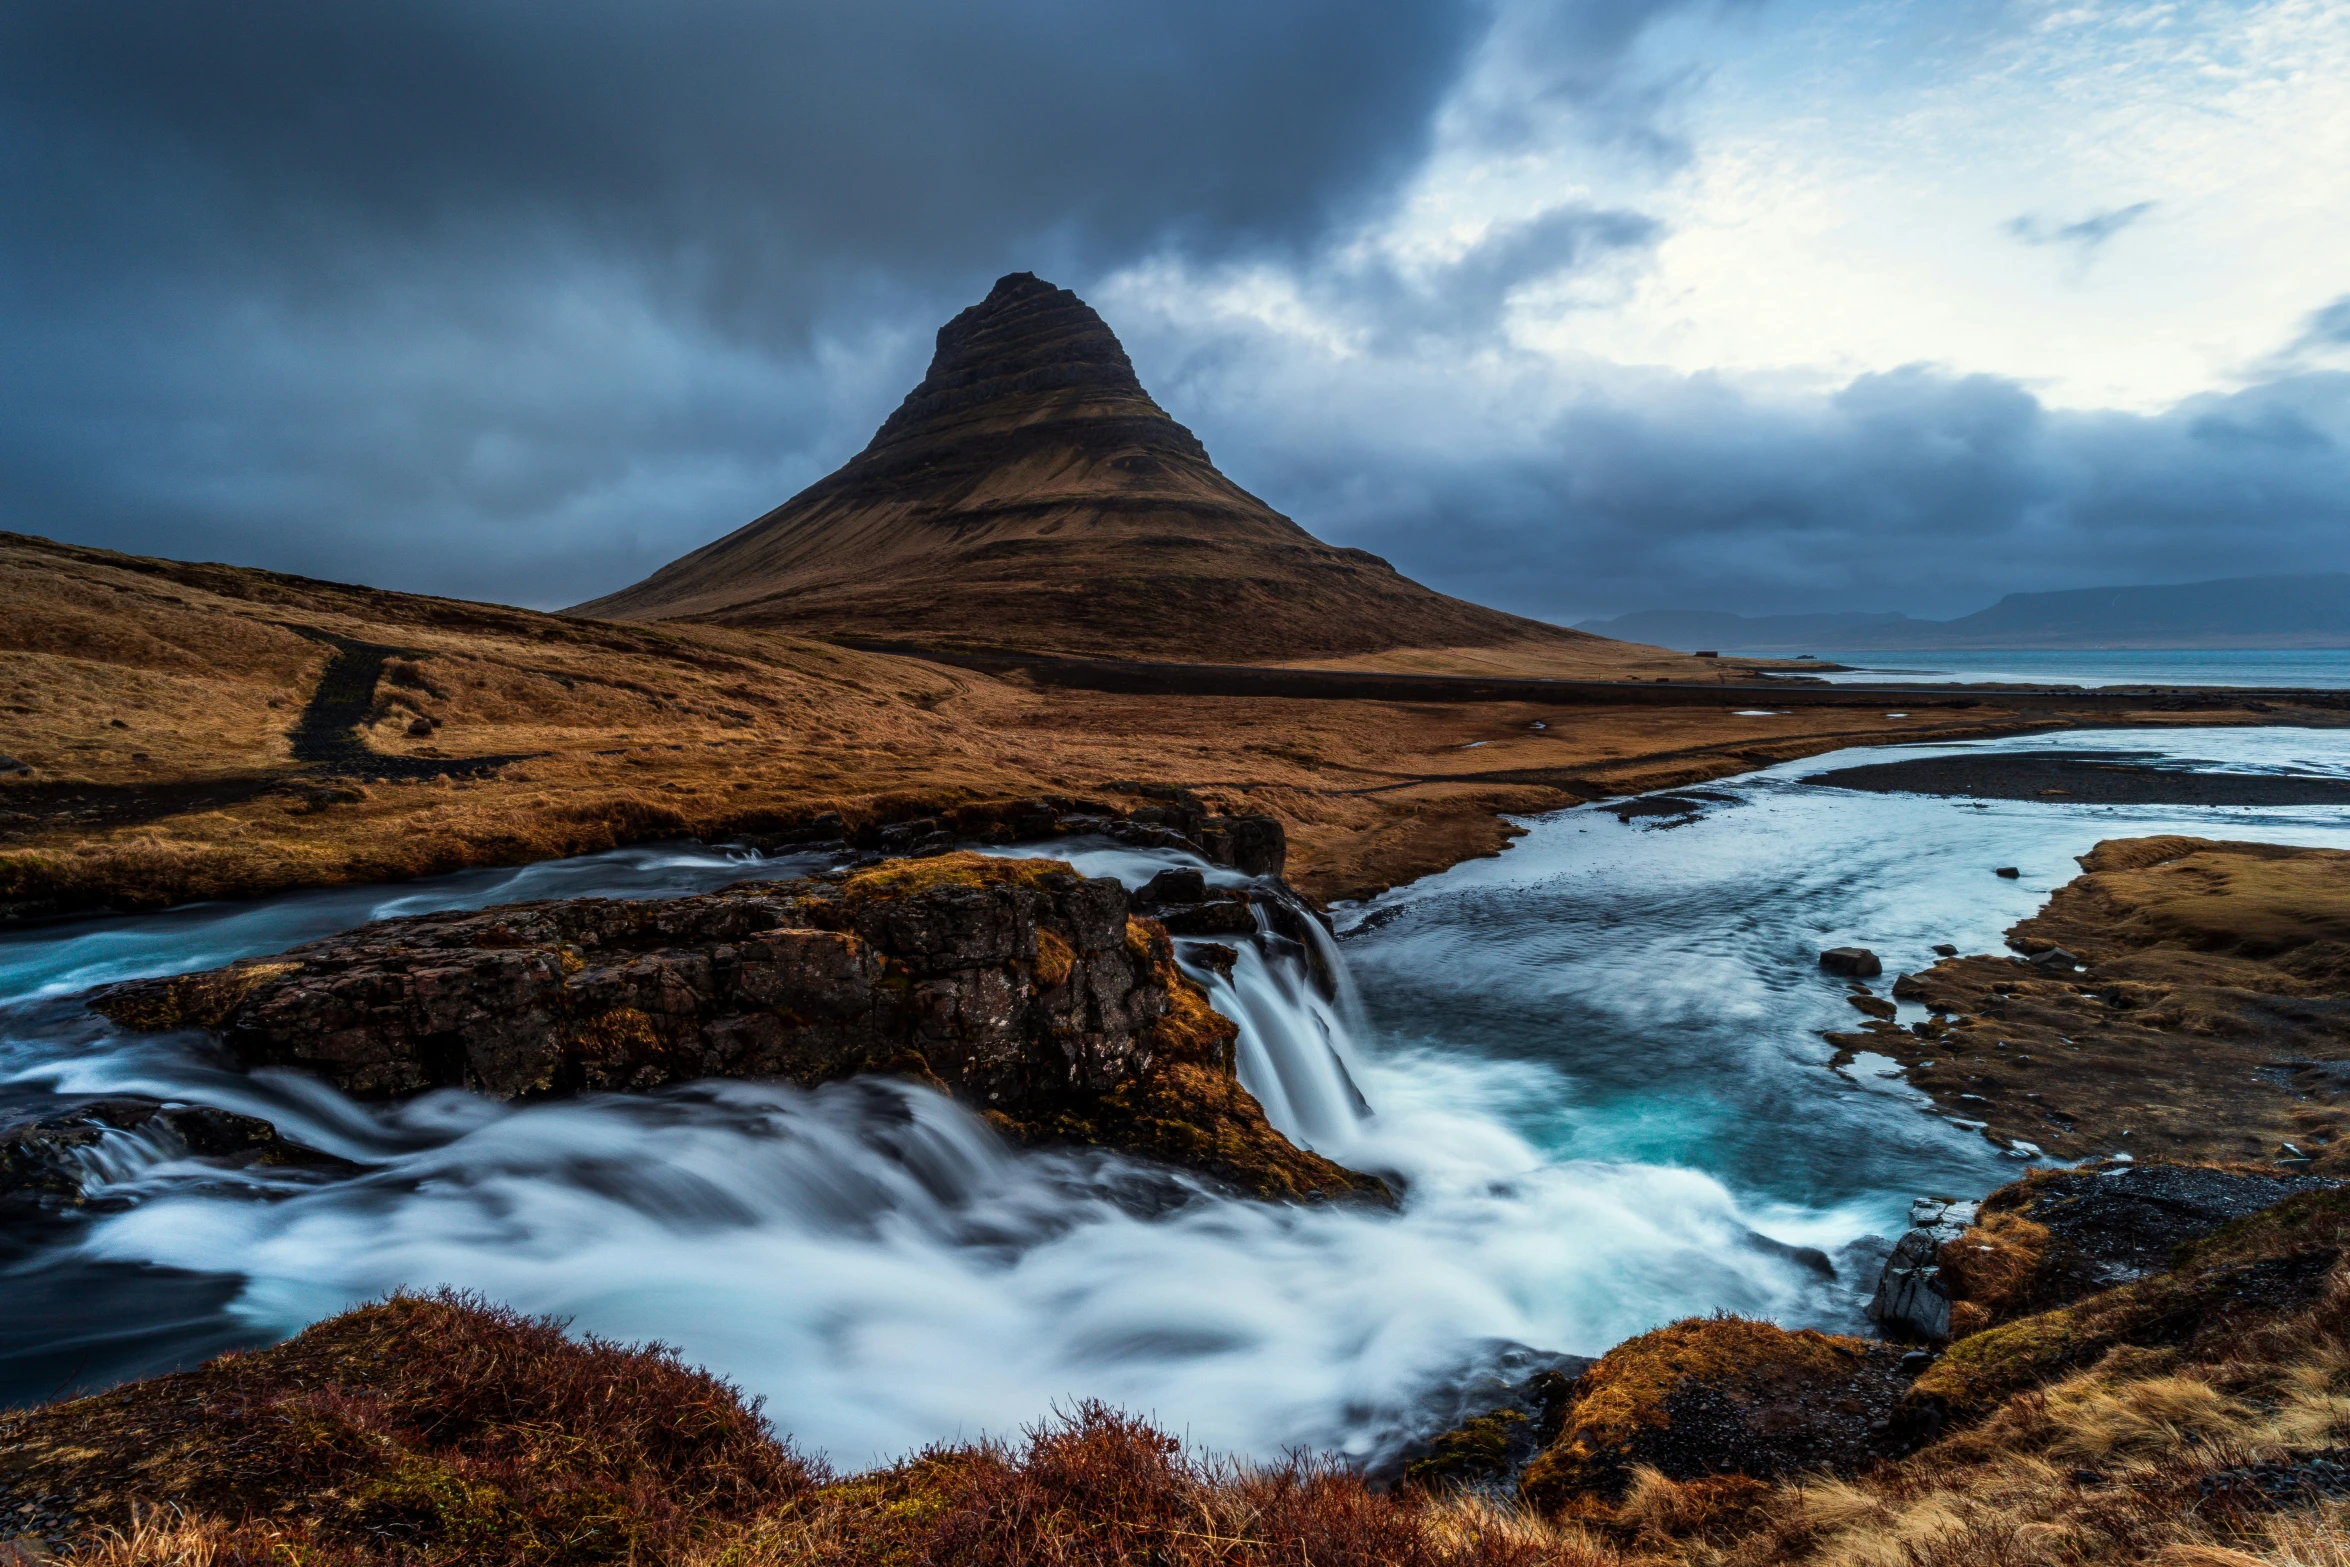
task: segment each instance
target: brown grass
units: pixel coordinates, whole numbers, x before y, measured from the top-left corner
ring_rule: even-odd
[[[1007,1442],[932,1449],[884,1470],[839,1480],[796,1458],[727,1385],[681,1367],[668,1352],[569,1339],[555,1326],[449,1297],[399,1297],[322,1324],[278,1347],[0,1424],[0,1482],[10,1497],[104,1496],[83,1517],[69,1561],[88,1567],[236,1567],[246,1564],[675,1563],[680,1567],[953,1563],[974,1567],[1130,1563],[1169,1567],[1287,1567],[1599,1567],[1615,1559],[1585,1536],[1497,1506],[1375,1494],[1346,1469],[1304,1459],[1260,1467],[1209,1461],[1139,1420],[1083,1403]]]
[[[1481,1495],[1377,1494],[1346,1470],[1303,1458],[1263,1466],[1216,1462],[1128,1415],[1082,1403],[1008,1441],[934,1448],[875,1472],[840,1478],[795,1458],[725,1385],[687,1370],[664,1352],[607,1346],[456,1299],[399,1299],[330,1321],[275,1349],[0,1422],[0,1499],[81,1497],[85,1509],[68,1560],[84,1567],[634,1562],[692,1567],[916,1567],[1144,1567],[2007,1567],[2350,1567],[2350,1503],[2315,1493],[2266,1499],[2239,1477],[2350,1439],[2350,1282],[2338,1274],[2317,1303],[2203,1335],[2179,1349],[2123,1349],[2015,1395],[1911,1458],[1860,1475],[1765,1484],[1733,1475],[1677,1480],[1636,1469],[1619,1502],[1582,1525],[1555,1522]],[[2293,1225],[2280,1219],[2237,1232],[2232,1256],[2274,1247]]]
[[[1038,858],[1017,859],[960,851],[918,859],[897,860],[853,876],[843,884],[843,894],[852,899],[908,896],[950,885],[977,887],[1002,886],[1033,888],[1046,876],[1070,874],[1070,867],[1063,861]]]
[[[349,587],[255,571],[150,560],[0,535],[0,747],[36,772],[0,780],[0,912],[242,896],[326,883],[383,881],[597,850],[653,836],[771,834],[837,810],[850,824],[940,814],[973,800],[1100,792],[1110,780],[1145,778],[1195,787],[1216,810],[1275,814],[1292,833],[1291,879],[1320,897],[1355,896],[1503,847],[1512,832],[1494,813],[1549,810],[1595,794],[1681,786],[1844,745],[2013,732],[2017,715],[1990,707],[1891,718],[1826,708],[1755,721],[1718,709],[1137,697],[1059,690],[764,632],[705,626],[629,626]],[[287,740],[327,656],[288,624],[399,649],[362,734],[378,753],[411,761],[528,754],[488,778],[357,785],[358,799],[250,791],[292,776]],[[40,803],[60,788],[98,790],[95,814]],[[225,801],[189,793],[241,780],[247,791]],[[412,738],[413,718],[429,715],[440,728]]]

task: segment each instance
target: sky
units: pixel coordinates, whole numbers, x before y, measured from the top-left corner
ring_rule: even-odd
[[[1007,271],[1032,270],[1087,297],[1125,341],[1146,384],[1232,477],[1331,542],[1368,547],[1443,590],[1562,622],[1653,608],[1963,614],[2015,591],[2350,568],[2350,0],[831,0],[353,0],[198,8],[23,0],[0,23],[0,527],[108,547],[551,608],[608,592],[765,511],[851,456],[923,371],[936,327]]]

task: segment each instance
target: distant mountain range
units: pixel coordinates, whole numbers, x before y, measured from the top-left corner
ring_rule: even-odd
[[[1725,612],[1658,610],[1582,622],[1578,630],[1675,649],[1770,653],[1917,650],[2025,650],[2350,647],[2350,572],[2239,578],[2195,583],[2009,594],[1983,611],[1943,622],[1889,612],[1746,616]]]

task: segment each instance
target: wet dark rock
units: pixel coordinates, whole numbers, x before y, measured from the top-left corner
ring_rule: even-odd
[[[2020,879],[2020,868],[2009,866],[1996,868],[1993,873],[1999,877],[2007,879]]]
[[[1113,878],[1079,879],[1056,861],[985,861],[923,885],[921,870],[871,872],[839,886],[752,882],[698,897],[639,902],[581,899],[385,921],[268,959],[207,974],[109,987],[92,998],[95,1008],[130,1027],[206,1026],[245,1062],[310,1070],[352,1094],[378,1097],[453,1086],[508,1099],[590,1090],[639,1089],[702,1076],[768,1076],[810,1081],[889,1067],[902,1051],[981,1104],[1019,1105],[1050,1089],[1105,1089],[1133,1070],[1142,1032],[1168,1009],[1167,992],[1126,947],[1127,897]]]
[[[1819,967],[1829,973],[1858,978],[1876,977],[1882,973],[1882,965],[1878,956],[1868,949],[1857,947],[1841,947],[1822,951],[1819,957]]]
[[[1730,1317],[1688,1319],[1616,1345],[1578,1379],[1558,1436],[1526,1470],[1520,1489],[1527,1502],[1545,1511],[1589,1514],[1623,1497],[1639,1467],[1652,1467],[1671,1480],[1764,1482],[1811,1471],[1850,1475],[1911,1448],[1915,1439],[1895,1418],[1913,1379],[1898,1346]]]
[[[1931,949],[1939,957],[1956,957],[1960,951],[1956,945],[1944,943],[1934,945]]]
[[[34,770],[29,765],[11,756],[0,754],[0,776],[20,773],[29,774]]]
[[[1284,871],[1286,858],[1285,833],[1278,819],[1260,815],[1205,817],[1198,836],[1198,844],[1210,862],[1235,869],[1246,875],[1279,877]]]
[[[1744,1244],[1753,1250],[1800,1266],[1821,1279],[1832,1280],[1837,1276],[1835,1264],[1824,1251],[1814,1247],[1800,1246],[1781,1241],[1758,1231],[1748,1230],[1742,1238]]]
[[[1952,1304],[1947,1281],[1942,1276],[1941,1249],[1958,1238],[1975,1219],[1979,1204],[1940,1198],[1924,1198],[1912,1203],[1909,1229],[1898,1239],[1885,1263],[1867,1312],[1889,1334],[1939,1341],[1949,1336]]]
[[[2150,1163],[2034,1172],[1976,1204],[1924,1198],[1912,1205],[1912,1223],[1886,1264],[1868,1312],[1887,1332],[1932,1341],[1954,1339],[2030,1313],[2044,1311],[2159,1273],[2171,1265],[2180,1248],[2208,1238],[2225,1226],[2303,1193],[2338,1187],[2342,1182],[2320,1176]]]
[[[2046,1231],[2047,1239],[2026,1292],[2009,1309],[2044,1308],[2164,1270],[2179,1246],[2206,1238],[2227,1223],[2256,1214],[2300,1193],[2337,1187],[2343,1183],[2324,1176],[2261,1173],[2202,1166],[2145,1163],[2095,1170],[2042,1170],[1992,1195],[1983,1205],[1985,1216],[2010,1212]]]
[[[1208,893],[1203,874],[1195,868],[1169,868],[1158,873],[1135,893],[1136,901],[1144,905],[1193,904],[1205,901]]]
[[[1182,950],[1183,956],[1192,962],[1230,980],[1239,955],[1235,948],[1220,943],[1205,941],[1187,941]]]
[[[286,1140],[265,1120],[208,1107],[164,1104],[147,1099],[113,1098],[87,1101],[66,1111],[0,1125],[0,1200],[12,1198],[79,1207],[110,1141],[142,1140],[157,1158],[196,1157],[235,1167],[255,1164],[341,1170],[351,1168],[343,1161]]]
[[[807,1085],[873,1072],[911,1077],[949,1091],[1026,1140],[1103,1142],[1194,1165],[1272,1195],[1336,1195],[1375,1186],[1285,1142],[1232,1075],[1233,1029],[1178,970],[1165,932],[1130,915],[1129,897],[1115,878],[1079,878],[1063,862],[964,855],[887,862],[835,882],[742,883],[709,895],[646,901],[575,899],[385,921],[277,956],[204,974],[106,987],[90,1003],[126,1028],[206,1028],[243,1062],[309,1071],[354,1096],[383,1098],[454,1086],[506,1100],[649,1088],[702,1078],[777,1078]]]
[[[2052,946],[2028,955],[2028,960],[2035,966],[2060,972],[2070,972],[2083,966],[2081,958],[2061,947]]]
[[[1249,936],[1258,933],[1258,924],[1254,905],[1247,895],[1235,892],[1224,892],[1210,900],[1167,910],[1158,916],[1171,935],[1191,937],[1227,935]]]
[[[1709,799],[1692,794],[1664,794],[1638,797],[1603,807],[1625,824],[1644,819],[1659,819],[1658,824],[1665,827],[1684,825],[1699,818],[1705,809]]]
[[[1891,989],[1892,996],[1898,1001],[1914,1001],[1921,1002],[1927,999],[1927,988],[1914,974],[1904,973],[1896,976]]]
[[[1469,1490],[1503,1495],[1514,1489],[1526,1466],[1557,1437],[1576,1380],[1594,1363],[1591,1358],[1539,1351],[1512,1342],[1488,1345],[1475,1363],[1446,1379],[1420,1399],[1411,1424],[1424,1433],[1378,1451],[1366,1471],[1375,1482],[1401,1482],[1432,1492]]]

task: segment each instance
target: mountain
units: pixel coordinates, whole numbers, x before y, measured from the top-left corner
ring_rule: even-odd
[[[1737,652],[2350,647],[2350,573],[2314,573],[2161,585],[2009,594],[1984,610],[1948,621],[1920,620],[1897,614],[1827,614],[1750,617],[1718,612],[1650,611],[1579,624],[1582,631],[1683,649],[1714,648]]]
[[[929,372],[853,460],[756,521],[573,614],[634,621],[678,620],[935,645],[988,646],[1126,658],[1242,662],[1312,659],[1411,648],[1522,647],[1535,657],[1608,659],[1627,652],[1588,635],[1456,600],[1413,582],[1368,551],[1328,546],[1220,473],[1197,438],[1152,401],[1108,325],[1075,294],[1021,272],[941,328]]]

